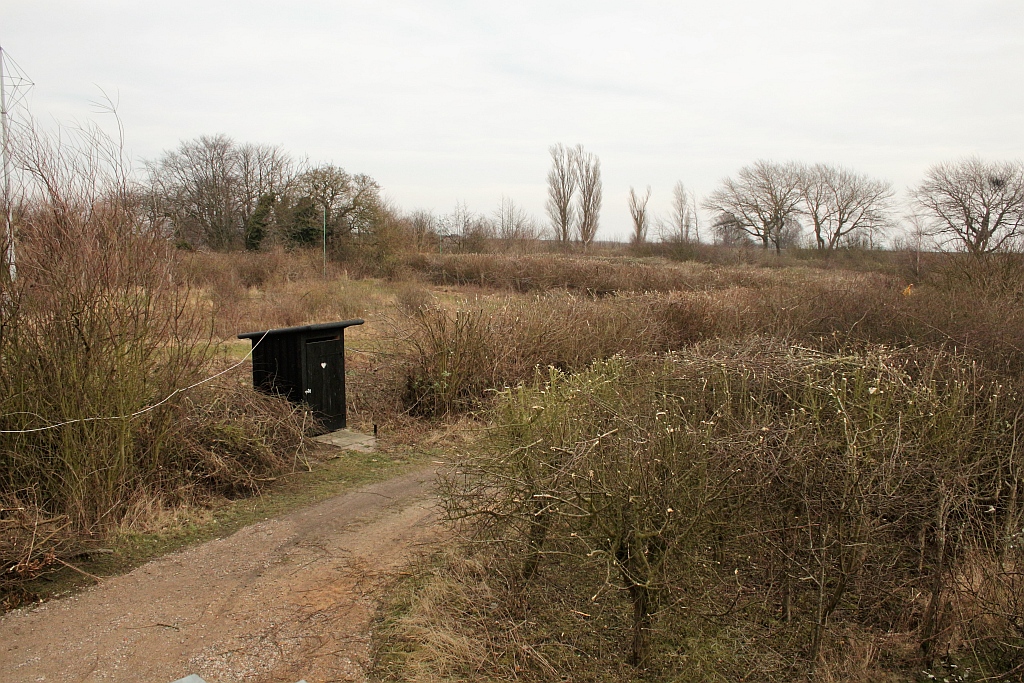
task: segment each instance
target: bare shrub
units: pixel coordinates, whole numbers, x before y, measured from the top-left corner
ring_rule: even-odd
[[[72,145],[36,132],[19,142],[18,160],[31,182],[20,232],[18,280],[6,284],[0,303],[0,497],[30,498],[44,516],[65,518],[74,533],[112,529],[139,498],[251,491],[287,464],[273,449],[296,434],[291,413],[272,420],[266,399],[247,398],[249,409],[238,409],[242,394],[206,393],[202,411],[183,391],[207,376],[211,355],[209,328],[191,290],[180,283],[177,255],[134,204],[131,182],[117,144],[92,127],[71,136]],[[256,409],[253,419],[242,418]],[[272,425],[278,436],[267,434]]]
[[[18,606],[26,597],[18,592],[22,584],[39,576],[63,567],[85,545],[80,537],[74,533],[70,519],[66,516],[49,514],[39,507],[32,490],[21,492],[20,496],[5,492],[0,499],[0,611]]]
[[[174,286],[172,254],[165,241],[139,221],[123,184],[123,168],[103,166],[101,160],[114,154],[98,134],[81,141],[83,148],[68,147],[39,134],[23,141],[19,158],[37,190],[21,228],[19,276],[3,299],[7,321],[1,338],[3,435],[0,450],[6,491],[36,490],[42,508],[68,516],[76,527],[88,527],[114,519],[140,483],[158,475],[162,451],[173,427],[172,404],[154,404],[200,377],[209,352],[198,319],[188,304],[188,292]],[[137,436],[144,430],[153,436],[143,449]]]
[[[962,254],[947,254],[930,259],[927,269],[917,280],[946,292],[954,292],[971,295],[980,299],[1014,301],[1024,300],[1024,255],[1017,253],[1007,253],[1003,252],[970,257]]]
[[[166,477],[178,477],[177,481],[167,481],[164,487],[181,499],[183,493],[202,499],[212,494],[234,497],[258,493],[280,473],[302,467],[307,469],[305,428],[312,425],[313,418],[306,409],[297,407],[285,400],[258,393],[247,386],[221,383],[190,393],[183,402],[182,413],[174,445],[170,448],[169,461],[174,464]]]
[[[412,313],[422,308],[430,305],[434,302],[434,298],[430,292],[417,282],[407,282],[398,288],[396,295],[396,302],[399,308],[406,312]]]
[[[553,289],[562,289],[601,296],[614,293],[641,292],[712,291],[740,286],[754,288],[790,284],[796,287],[807,281],[834,280],[844,275],[811,268],[769,269],[742,265],[726,268],[693,262],[674,264],[641,259],[605,258],[589,256],[540,255],[518,256],[491,254],[421,255],[408,262],[409,267],[423,274],[428,281],[437,285],[472,285],[523,292],[541,292]],[[863,275],[866,282],[882,274]]]
[[[625,295],[599,299],[554,292],[540,297],[467,301],[453,310],[436,304],[416,308],[401,326],[406,330],[399,352],[405,371],[406,407],[416,415],[441,416],[478,408],[491,392],[529,380],[538,366],[576,370],[617,353],[636,354],[675,348],[704,337],[709,331],[706,301],[700,296],[678,295],[669,298],[643,295]]]
[[[614,358],[574,377],[552,370],[541,391],[521,389],[509,394],[499,407],[500,445],[492,454],[465,461],[446,480],[442,493],[450,519],[476,521],[473,533],[515,545],[512,555],[524,558],[522,581],[532,581],[544,552],[565,552],[602,560],[610,577],[627,591],[632,606],[630,662],[641,667],[649,656],[651,622],[668,596],[671,579],[686,575],[695,582],[702,568],[693,562],[693,550],[707,544],[709,509],[723,490],[715,468],[706,459],[714,454],[700,444],[700,431],[681,431],[659,424],[675,394],[670,378],[656,365],[635,366],[620,358]]]
[[[406,356],[415,367],[410,404],[422,407],[425,387],[455,389],[452,383],[439,378],[451,369],[436,364],[446,344],[445,359],[473,358],[456,384],[466,389],[456,403],[444,401],[440,413],[469,408],[485,391],[527,380],[536,364],[576,369],[617,352],[630,354],[678,349],[709,338],[744,339],[762,334],[831,353],[864,344],[887,344],[897,348],[912,345],[957,349],[991,369],[1013,374],[1024,368],[1019,338],[1024,338],[1024,309],[1015,303],[1015,295],[978,292],[975,288],[924,284],[912,288],[896,277],[882,274],[807,270],[715,269],[697,265],[681,268],[558,257],[520,259],[518,263],[483,255],[472,258],[445,261],[445,275],[464,283],[473,280],[509,283],[516,289],[573,284],[573,290],[591,287],[618,293],[614,296],[575,296],[551,292],[535,299],[509,295],[462,303],[464,324],[475,315],[476,325],[460,331],[479,351],[460,356],[454,326],[436,326],[427,332],[428,318],[447,315],[441,307],[414,315]],[[628,293],[627,284],[650,288],[646,294]]]
[[[880,656],[896,667],[938,668],[958,659],[984,675],[1010,676],[1024,665],[1020,653],[1018,569],[1003,558],[1017,549],[1021,529],[1018,395],[961,355],[880,347],[828,355],[760,340],[740,346],[716,344],[655,360],[614,358],[573,376],[551,370],[531,386],[503,391],[495,413],[495,426],[484,447],[464,453],[443,480],[442,495],[448,515],[471,540],[507,558],[492,571],[517,579],[509,595],[532,605],[532,585],[552,581],[546,568],[627,593],[632,613],[628,649],[635,664],[666,666],[650,660],[680,631],[722,637],[722,626],[752,649],[743,661],[766,680],[788,680],[800,672],[870,672]],[[856,642],[870,642],[882,652],[860,666]],[[573,610],[586,612],[604,598],[577,593]]]

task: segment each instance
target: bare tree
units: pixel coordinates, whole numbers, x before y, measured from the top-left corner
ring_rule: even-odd
[[[945,236],[959,247],[976,257],[995,252],[1018,248],[1024,229],[1024,163],[1019,161],[986,163],[977,157],[969,157],[956,162],[941,163],[930,168],[923,183],[912,191],[912,197],[919,208],[926,214],[934,234]]]
[[[726,178],[719,189],[709,195],[703,206],[716,214],[716,224],[726,225],[742,231],[761,242],[765,249],[772,245],[778,253],[793,230],[794,220],[799,213],[800,193],[800,169],[793,163],[780,164],[762,159],[751,166],[743,167],[737,174],[737,179]]]
[[[537,238],[537,227],[533,219],[511,199],[503,196],[498,208],[494,213],[494,221],[496,236],[508,247]]]
[[[713,237],[716,243],[726,246],[746,246],[752,243],[750,235],[746,229],[742,228],[731,214],[720,213],[716,215],[711,226]]]
[[[235,168],[234,142],[225,135],[201,137],[195,141],[182,142],[177,150],[165,153],[159,161],[149,165],[150,178],[162,205],[161,212],[170,217],[178,240],[194,245],[204,244],[216,249],[226,249],[232,247],[241,235],[241,209],[237,200],[237,174]]]
[[[593,154],[583,151],[582,146],[578,145],[573,149],[577,168],[578,190],[576,214],[578,219],[577,230],[577,235],[580,242],[585,249],[592,243],[598,229],[600,211],[602,199],[602,187],[600,171],[600,160]]]
[[[252,145],[239,145],[224,134],[182,142],[176,150],[165,153],[158,161],[147,164],[152,192],[158,206],[153,213],[169,217],[178,239],[193,245],[203,244],[214,249],[230,249],[242,246],[246,226],[264,195],[279,193],[285,188],[292,174],[292,161],[288,154],[276,147]]]
[[[649,218],[647,207],[651,192],[649,185],[646,192],[643,196],[638,195],[633,187],[630,188],[628,203],[629,209],[633,223],[633,232],[631,236],[631,243],[636,246],[642,245],[646,242],[649,223]]]
[[[487,240],[494,236],[494,225],[485,217],[469,209],[468,204],[462,201],[457,203],[452,212],[441,216],[437,222],[438,235],[442,243],[441,249],[455,249],[459,251],[478,252],[484,249]]]
[[[835,249],[846,236],[865,231],[871,235],[889,223],[889,201],[893,195],[892,185],[886,181],[873,179],[863,174],[859,174],[843,168],[824,164],[800,167],[800,191],[803,212],[811,222],[818,249]]]
[[[436,240],[438,235],[438,220],[431,211],[425,210],[416,210],[408,216],[409,228],[413,239],[415,251],[418,253],[424,250],[428,243]]]
[[[292,157],[279,146],[246,143],[237,146],[236,157],[237,172],[239,177],[239,200],[243,219],[248,220],[256,209],[260,199],[266,195],[278,195],[286,193],[295,173],[295,163]]]
[[[578,184],[578,171],[574,151],[558,143],[550,148],[552,163],[548,176],[548,194],[547,211],[550,218],[555,239],[564,246],[568,245],[572,239],[576,208],[572,200]]]
[[[478,219],[477,215],[469,209],[467,201],[458,201],[451,213],[441,216],[439,220],[442,227],[442,234],[449,235],[461,239],[471,232],[473,223]]]
[[[688,192],[682,181],[678,181],[673,188],[673,192],[670,215],[667,221],[658,221],[659,234],[663,242],[687,243],[692,240],[699,241],[699,230],[696,210],[696,201],[692,194]]]
[[[908,263],[913,274],[915,281],[920,281],[922,273],[922,253],[932,251],[936,248],[925,220],[920,214],[910,213],[905,218],[905,226],[902,234],[895,239],[893,246],[895,251],[903,252],[910,257]]]
[[[379,185],[370,177],[363,174],[351,175],[341,168],[332,164],[323,164],[302,172],[296,179],[291,193],[296,204],[301,204],[304,197],[320,210],[318,217],[326,222],[328,237],[343,237],[370,233],[382,206]],[[326,210],[326,217],[322,212]]]

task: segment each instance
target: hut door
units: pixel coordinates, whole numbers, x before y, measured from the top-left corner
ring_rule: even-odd
[[[328,429],[338,429],[346,426],[344,367],[344,343],[342,338],[324,340],[308,341],[305,346],[305,373],[306,386],[304,398]]]

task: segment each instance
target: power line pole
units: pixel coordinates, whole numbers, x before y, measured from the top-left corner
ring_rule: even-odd
[[[24,105],[26,95],[34,84],[16,62],[12,59],[7,51],[0,47],[0,125],[2,125],[2,139],[3,195],[6,249],[3,255],[9,279],[12,283],[16,275],[15,243],[16,237],[13,222],[13,200],[11,188],[11,155],[10,134],[12,126],[15,122],[11,118],[12,109],[17,110]]]
[[[9,132],[7,98],[6,69],[6,60],[2,46],[0,46],[0,125],[2,125],[2,157],[4,186],[3,191],[3,197],[5,221],[6,257],[9,278],[12,283],[16,277],[16,256],[12,217],[9,159]]]

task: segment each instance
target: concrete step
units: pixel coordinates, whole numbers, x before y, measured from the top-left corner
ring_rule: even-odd
[[[342,429],[313,438],[319,442],[335,446],[343,450],[347,450],[368,453],[376,451],[376,438],[372,435],[347,429]]]

